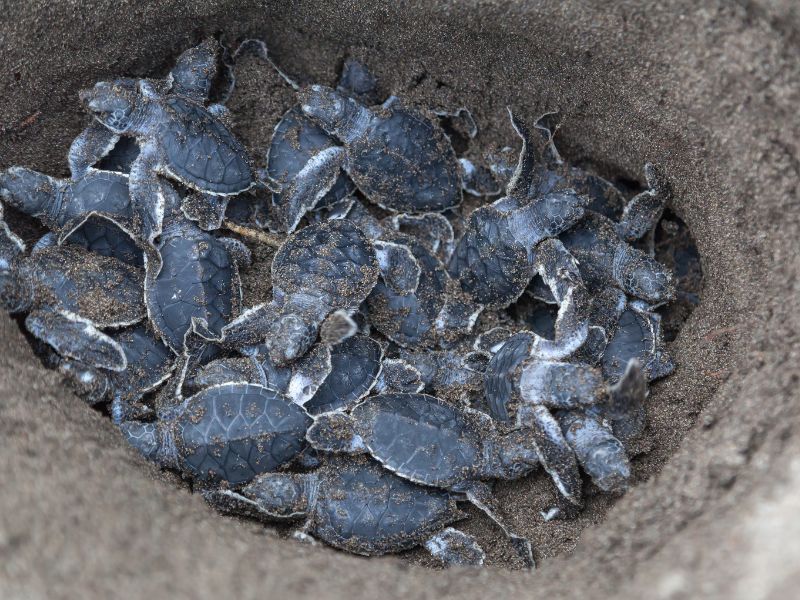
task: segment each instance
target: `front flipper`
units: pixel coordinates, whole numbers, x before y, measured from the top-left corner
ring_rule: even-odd
[[[200,192],[195,192],[186,196],[181,203],[181,210],[186,218],[197,223],[200,228],[206,231],[218,230],[222,225],[230,198],[230,196],[223,196],[208,194]]]
[[[278,197],[279,204],[273,204],[275,211],[274,225],[282,232],[291,232],[296,229],[300,221],[307,212],[313,210],[319,201],[331,190],[337,179],[345,162],[345,153],[344,148],[337,146],[332,146],[321,151],[312,157],[308,161],[295,177],[281,192]]]
[[[463,487],[454,491],[464,493],[469,502],[482,511],[499,526],[509,540],[527,568],[533,569],[535,565],[530,541],[526,538],[513,533],[500,515],[498,503],[487,483],[475,481],[465,483]]]
[[[98,122],[94,121],[73,140],[68,152],[68,160],[72,179],[76,181],[85,176],[89,168],[97,163],[111,151],[120,139],[119,135],[113,132]]]
[[[64,377],[68,379],[72,386],[80,397],[90,405],[95,405],[107,399],[111,386],[108,376],[100,370],[84,365],[78,361],[60,358],[58,361],[58,370]]]
[[[166,182],[160,182],[158,174],[162,164],[155,143],[149,143],[142,146],[139,155],[132,165],[129,180],[129,190],[134,217],[134,227],[140,234],[144,242],[151,243],[161,232],[166,203],[165,192],[162,186],[170,185]]]
[[[416,292],[419,282],[421,271],[420,264],[407,246],[377,239],[373,244],[381,275],[388,288],[399,294],[412,294]]]
[[[357,433],[355,420],[349,415],[342,412],[332,412],[321,414],[315,418],[314,422],[309,428],[306,434],[306,441],[317,451],[357,454],[364,453],[368,451],[362,437]]]
[[[582,482],[576,459],[573,451],[564,437],[559,423],[544,406],[524,404],[519,407],[517,414],[518,424],[530,428],[533,435],[533,441],[542,466],[549,474],[561,494],[575,506],[581,506]]]
[[[169,80],[172,84],[170,92],[190,98],[199,103],[205,103],[208,99],[212,82],[217,74],[217,52],[219,44],[214,38],[208,38],[198,45],[183,52],[178,58],[174,68],[170,71]]]
[[[646,163],[644,169],[649,189],[639,194],[630,200],[625,207],[621,219],[617,226],[617,233],[624,241],[631,242],[640,239],[649,231],[653,229],[663,213],[666,204],[671,196],[671,188],[664,175],[654,164]]]
[[[286,392],[287,397],[293,402],[302,406],[311,399],[319,388],[326,380],[332,369],[331,354],[329,346],[320,343],[304,356],[296,361],[293,365],[293,373]]]
[[[93,323],[72,313],[52,311],[34,311],[28,315],[25,322],[27,328],[34,336],[50,345],[62,356],[77,360],[86,365],[95,368],[122,372],[127,366],[127,358],[121,345],[95,327]]]
[[[485,553],[474,537],[452,527],[448,527],[427,540],[424,545],[426,549],[446,567],[451,565],[479,567],[484,565]]]
[[[638,360],[633,359],[628,362],[625,372],[618,382],[609,388],[609,396],[604,414],[610,421],[615,435],[624,442],[631,440],[640,434],[644,430],[646,419],[646,409],[645,402],[648,395],[647,382],[647,377]]]

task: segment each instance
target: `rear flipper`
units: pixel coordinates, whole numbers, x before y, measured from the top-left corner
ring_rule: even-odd
[[[578,411],[574,412],[564,412],[558,416],[566,439],[575,452],[583,468],[590,476],[595,484],[603,491],[619,493],[627,489],[630,476],[630,464],[624,446],[613,434],[610,427],[606,426],[602,421],[590,415]]]
[[[98,122],[94,121],[75,138],[68,151],[68,162],[73,180],[78,180],[85,176],[89,168],[100,161],[112,150],[121,137]]]
[[[200,228],[206,231],[210,231],[218,229],[222,226],[230,196],[222,196],[198,192],[194,192],[186,196],[181,203],[181,210],[186,218],[197,223]]]
[[[373,391],[378,394],[403,393],[417,393],[421,391],[425,385],[418,369],[404,360],[398,359],[385,359],[382,364],[381,371],[379,375]]]
[[[551,408],[570,409],[592,405],[602,400],[604,396],[604,384],[600,370],[589,365],[577,363],[534,360],[529,360],[524,363],[519,381],[520,395],[526,401],[543,405]]]
[[[622,442],[627,442],[641,434],[645,426],[646,420],[646,409],[645,402],[648,394],[647,383],[647,377],[638,360],[633,359],[628,362],[625,372],[618,382],[609,388],[609,397],[604,415],[610,420],[614,433]]]
[[[183,52],[178,58],[175,65],[171,71],[167,81],[171,81],[173,93],[189,97],[200,103],[205,103],[208,99],[212,82],[217,75],[217,55],[219,44],[214,38],[208,38],[199,44]]]
[[[485,553],[474,537],[452,527],[448,527],[435,535],[425,542],[424,547],[446,567],[454,565],[479,567],[484,565]]]
[[[664,175],[654,164],[646,163],[644,169],[649,189],[632,198],[625,207],[623,214],[617,226],[617,233],[624,241],[631,242],[640,239],[649,231],[653,229],[663,213],[664,208],[671,196],[671,188]]]
[[[74,359],[90,367],[114,371],[123,371],[127,366],[127,358],[121,345],[95,327],[93,323],[73,313],[52,311],[34,311],[28,315],[25,322],[27,328],[34,336],[50,345],[61,356]]]
[[[464,488],[453,491],[464,493],[468,501],[482,511],[500,527],[524,563],[527,568],[533,569],[535,565],[531,544],[529,540],[512,532],[506,524],[504,519],[500,516],[499,507],[489,485],[483,482],[473,481],[465,484]]]
[[[70,383],[80,397],[90,405],[98,404],[106,400],[110,392],[111,386],[108,376],[100,370],[81,364],[80,362],[68,359],[58,359],[58,370]]]
[[[367,449],[362,437],[357,433],[355,421],[348,414],[340,412],[322,413],[314,421],[306,433],[306,439],[313,448],[319,451],[355,454],[366,453]]]

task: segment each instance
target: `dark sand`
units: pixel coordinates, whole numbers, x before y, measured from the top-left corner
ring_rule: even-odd
[[[558,108],[564,116],[559,145],[570,160],[593,162],[602,174],[639,180],[645,159],[663,164],[676,189],[675,212],[691,226],[702,255],[706,281],[703,300],[670,348],[679,359],[678,373],[653,388],[648,453],[636,460],[636,486],[616,504],[597,496],[577,521],[541,524],[538,514],[554,497],[543,477],[498,488],[512,523],[533,537],[540,568],[533,574],[492,569],[476,572],[427,570],[396,558],[366,560],[285,540],[257,525],[217,516],[173,477],[155,470],[124,446],[109,421],[69,393],[56,374],[41,367],[14,321],[0,316],[0,436],[4,451],[0,474],[0,598],[211,597],[416,598],[557,597],[740,598],[790,597],[800,584],[800,462],[798,380],[799,173],[800,15],[794,2],[667,2],[619,3],[604,12],[581,3],[411,2],[393,9],[380,2],[94,2],[79,16],[73,6],[15,2],[3,6],[0,82],[0,167],[19,163],[57,175],[66,174],[65,150],[84,122],[76,91],[110,75],[164,73],[180,50],[208,34],[223,32],[229,41],[253,36],[267,39],[274,59],[292,75],[332,83],[345,56],[363,58],[378,75],[381,89],[440,107],[470,106],[481,128],[479,145],[514,143],[504,108],[508,104],[527,116]],[[258,157],[278,117],[293,99],[285,85],[255,60],[240,68],[239,92],[231,102],[240,134]],[[464,525],[479,536],[495,562],[508,550],[491,526],[476,518]]]

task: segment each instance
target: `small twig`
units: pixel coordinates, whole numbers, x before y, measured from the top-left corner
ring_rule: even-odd
[[[225,220],[222,225],[227,229],[249,240],[266,245],[273,248],[277,248],[281,246],[286,239],[285,235],[271,233],[236,224],[229,220]]]

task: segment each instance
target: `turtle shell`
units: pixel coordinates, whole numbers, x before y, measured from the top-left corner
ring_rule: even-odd
[[[491,416],[500,421],[509,422],[512,418],[512,402],[514,394],[514,382],[517,370],[524,361],[530,357],[530,352],[534,337],[530,332],[520,332],[510,337],[499,350],[490,360],[485,373],[484,384],[484,389]]]
[[[594,213],[587,213],[583,219],[573,227],[558,237],[567,249],[577,260],[581,277],[588,288],[593,291],[599,290],[612,283],[614,251],[616,247],[620,242],[612,223],[606,218]]]
[[[521,294],[532,277],[534,272],[528,261],[528,254],[526,248],[510,239],[505,226],[505,216],[492,205],[479,208],[470,215],[468,227],[453,253],[448,269],[451,276],[459,279],[462,289],[476,301],[491,308],[502,308],[515,301]]]
[[[62,226],[73,219],[94,211],[129,219],[133,216],[133,211],[128,186],[128,177],[119,173],[97,170],[90,170],[87,175],[71,185],[68,192],[69,198],[61,208],[59,221]]]
[[[169,425],[173,431],[182,469],[197,479],[214,483],[225,481],[232,485],[245,484],[258,474],[275,470],[295,458],[305,446],[305,434],[312,421],[302,408],[288,401],[283,395],[258,385],[242,383],[234,383],[208,388],[187,399],[180,412]]]
[[[285,293],[309,292],[317,295],[324,294],[330,299],[330,304],[342,309],[356,309],[371,291],[377,281],[379,270],[374,250],[370,242],[357,226],[346,220],[336,220],[309,226],[292,235],[276,252],[272,266],[273,285],[279,288]]]
[[[423,394],[400,393],[380,395],[369,398],[354,408],[351,413],[359,432],[372,456],[387,468],[402,477],[418,483],[445,488],[449,488],[471,478],[481,470],[483,459],[483,437],[485,433],[477,428],[466,413],[434,397]]]
[[[386,240],[405,245],[409,248],[419,264],[420,274],[419,280],[415,293],[400,294],[387,285],[383,280],[379,280],[366,300],[370,322],[381,333],[401,346],[431,346],[436,340],[436,321],[445,303],[445,295],[449,278],[442,265],[421,242],[411,237],[397,233],[384,236]]]
[[[674,365],[666,352],[660,326],[660,315],[635,309],[629,306],[621,315],[615,333],[606,346],[601,365],[604,377],[614,384],[622,377],[631,359],[638,359],[649,381],[662,377],[673,371]]]
[[[372,460],[364,457],[332,457],[326,464],[320,481],[319,496],[314,509],[314,535],[332,546],[361,555],[378,555],[410,549],[422,543],[438,530],[459,518],[460,514],[453,499],[446,492],[414,484],[388,471]]]
[[[253,183],[253,173],[243,146],[221,122],[200,105],[182,97],[170,96],[165,99],[164,106],[169,118],[159,134],[166,158],[168,171],[180,181],[197,190],[220,195],[233,195],[248,189]]]
[[[331,372],[313,396],[303,406],[312,415],[330,411],[348,408],[370,392],[376,381],[381,369],[382,351],[380,344],[367,336],[353,336],[336,345],[331,348]]]
[[[231,317],[239,286],[239,279],[236,267],[225,245],[216,238],[186,221],[164,232],[158,246],[161,262],[160,270],[156,273],[157,264],[148,267],[148,279],[145,292],[150,319],[169,347],[178,353],[183,347],[184,336],[191,324],[192,316],[205,319],[211,332],[218,333]]]
[[[274,132],[268,154],[267,171],[270,178],[282,184],[287,184],[293,180],[311,158],[320,152],[337,144],[325,131],[304,115],[299,107],[294,107],[285,113]],[[317,204],[316,208],[328,207],[340,201],[353,192],[356,187],[342,171],[333,186]],[[273,193],[272,203],[279,206],[282,202],[281,193]]]
[[[396,106],[389,109],[379,110],[370,123],[365,132],[348,145],[348,171],[358,187],[371,201],[388,210],[399,212],[439,212],[458,206],[461,202],[459,164],[449,139],[439,126],[420,112]]]
[[[127,264],[140,268],[144,264],[142,252],[128,233],[109,220],[99,217],[91,217],[67,238],[67,243],[79,245],[94,253],[115,258]]]
[[[143,318],[145,313],[142,301],[143,274],[140,270],[111,257],[102,256],[75,245],[43,247],[25,260],[25,269],[33,279],[33,297],[36,304],[74,313],[92,322],[99,328],[132,324]]]

